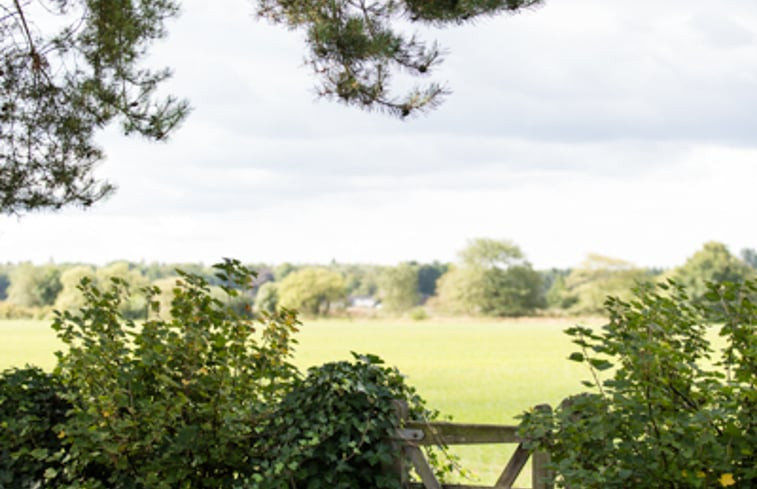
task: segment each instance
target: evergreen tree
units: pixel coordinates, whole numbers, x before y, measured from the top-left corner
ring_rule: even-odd
[[[153,41],[166,36],[165,21],[179,13],[179,0],[56,0],[52,2],[12,0],[0,6],[0,142],[0,214],[18,214],[37,209],[57,209],[70,205],[88,206],[114,192],[113,184],[95,179],[92,168],[105,157],[94,141],[96,131],[119,119],[126,134],[136,133],[156,141],[166,139],[188,114],[189,104],[172,96],[158,97],[155,90],[170,76],[170,69],[150,70],[143,64]],[[439,47],[400,32],[407,19],[418,24],[437,26],[462,23],[483,16],[516,11],[538,4],[543,0],[330,0],[325,2],[305,0],[257,0],[258,15],[279,24],[304,29],[308,50],[307,59],[318,78],[320,95],[366,109],[383,110],[402,117],[437,106],[447,89],[435,82],[396,97],[390,90],[390,77],[396,69],[417,76],[426,75],[441,59]]]

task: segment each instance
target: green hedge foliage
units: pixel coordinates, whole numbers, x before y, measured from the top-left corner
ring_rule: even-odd
[[[62,441],[55,428],[66,420],[66,414],[71,406],[63,397],[65,390],[57,376],[47,373],[36,367],[27,367],[22,369],[8,369],[0,375],[0,488],[33,488],[38,482],[47,479],[49,485],[56,485],[60,480],[59,475],[62,471],[62,463],[58,455],[63,448]]]
[[[54,375],[32,369],[5,372],[0,379],[0,411],[3,435],[0,439],[0,488],[80,488],[221,489],[306,487],[311,489],[369,487],[399,489],[400,473],[391,469],[395,454],[390,437],[399,424],[394,408],[394,399],[406,400],[416,416],[434,417],[397,371],[383,366],[379,358],[369,355],[312,369],[305,377],[290,363],[299,322],[295,312],[283,309],[253,317],[238,308],[236,299],[253,285],[254,273],[236,261],[228,260],[218,266],[218,279],[229,299],[220,300],[204,277],[183,273],[173,292],[169,314],[159,314],[161,291],[155,287],[143,290],[155,314],[139,325],[127,316],[122,305],[130,299],[127,282],[115,277],[108,290],[101,290],[85,278],[80,285],[86,303],[79,311],[58,313],[53,326],[68,349],[60,354]]]
[[[606,304],[611,321],[599,331],[577,326],[566,330],[580,350],[569,359],[588,364],[593,379],[585,383],[594,391],[570,398],[553,412],[534,411],[523,414],[521,436],[532,441],[531,446],[550,453],[558,487],[575,488],[666,488],[757,487],[757,302],[757,282],[710,284],[707,293],[695,300],[689,297],[685,288],[672,281],[664,284],[638,288],[634,299],[626,302],[611,297]],[[721,352],[714,352],[708,336],[712,327],[717,329],[725,344]]]

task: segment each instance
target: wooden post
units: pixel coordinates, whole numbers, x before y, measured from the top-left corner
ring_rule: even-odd
[[[516,450],[495,484],[494,488],[501,489],[512,489],[514,483],[529,458],[528,450],[525,449],[522,443],[517,446]]]
[[[552,489],[553,485],[551,482],[552,478],[552,474],[547,466],[551,460],[548,453],[539,451],[535,451],[532,455],[532,489]],[[551,411],[551,407],[547,404],[541,404],[536,406],[535,405],[535,410],[544,411]]]
[[[397,473],[403,489],[407,489],[409,487],[408,474],[405,461],[406,456],[404,448],[405,442],[403,441],[395,440],[392,445],[395,455],[395,459],[391,470],[395,473]],[[402,428],[407,420],[409,415],[409,409],[406,401],[399,399],[393,401],[395,411],[398,422],[398,427]]]
[[[536,451],[532,455],[532,489],[551,489],[554,487],[551,483],[551,474],[547,467],[550,459],[548,453]]]

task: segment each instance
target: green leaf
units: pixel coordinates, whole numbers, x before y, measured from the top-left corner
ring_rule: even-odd
[[[585,359],[583,354],[579,352],[574,352],[567,358],[570,360],[578,362],[583,362]]]
[[[604,371],[613,367],[613,364],[606,360],[593,358],[588,360],[591,366],[595,368],[600,371]]]

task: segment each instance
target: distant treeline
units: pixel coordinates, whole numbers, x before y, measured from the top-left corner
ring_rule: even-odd
[[[298,264],[248,264],[257,274],[252,290],[232,299],[234,307],[251,314],[272,310],[281,306],[295,309],[305,316],[344,315],[407,315],[418,320],[433,315],[497,316],[502,317],[540,314],[571,315],[600,314],[607,295],[628,298],[633,287],[640,283],[673,279],[686,286],[694,302],[704,294],[707,282],[723,280],[738,281],[757,275],[757,251],[747,248],[735,256],[721,243],[709,242],[677,268],[667,270],[641,268],[623,260],[590,254],[580,266],[570,269],[534,270],[519,247],[510,241],[479,238],[470,241],[455,263],[429,263],[407,262],[392,266],[332,263],[324,265]],[[28,263],[0,265],[0,318],[48,318],[56,310],[64,311],[79,308],[84,300],[77,287],[84,278],[107,288],[111,278],[117,277],[128,283],[133,293],[131,299],[122,305],[122,313],[136,319],[147,317],[147,303],[142,288],[155,285],[162,290],[160,314],[170,314],[171,291],[176,286],[178,269],[204,276],[219,299],[227,300],[211,267],[201,264],[138,263],[119,261],[100,267],[84,264],[55,264],[35,265]]]

